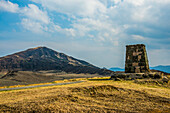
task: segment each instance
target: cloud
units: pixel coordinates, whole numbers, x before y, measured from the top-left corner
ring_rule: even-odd
[[[97,0],[88,0],[90,1],[86,0],[47,0],[49,1],[45,0],[31,0],[37,3],[43,4],[42,5],[42,6],[49,9],[49,10],[58,12],[70,15],[86,17],[89,16],[87,17],[91,16],[90,17],[99,12],[102,13],[104,13],[106,10],[105,6],[99,1]]]
[[[163,39],[170,37],[170,33],[169,35],[170,29],[170,22],[169,17],[170,19],[170,13],[168,13],[170,10],[170,6],[169,8],[170,2],[170,0],[165,1],[155,0],[126,0],[117,5],[117,7],[113,7],[109,9],[108,10],[108,15],[111,20],[112,20],[112,24],[121,29],[122,33],[126,34],[127,36],[127,40],[129,40],[132,35],[139,35],[143,37],[146,37],[154,39],[159,38],[165,38]]]
[[[170,14],[168,12],[170,9],[168,3],[170,6],[170,0],[161,1],[161,0],[123,0],[85,0],[47,0],[49,1],[43,0],[31,0],[42,5],[42,7],[51,11],[58,13],[67,14],[68,18],[72,18],[71,23],[71,28],[61,28],[59,25],[57,32],[60,32],[64,34],[67,34],[66,37],[70,35],[71,37],[80,38],[84,38],[101,42],[114,45],[119,45],[120,42],[125,44],[130,42],[131,39],[135,43],[140,43],[141,37],[147,37],[147,40],[151,38],[153,39],[162,37],[166,38],[170,37],[169,33],[170,25],[170,20],[167,18],[170,18]],[[148,43],[149,41],[144,42]]]
[[[28,18],[33,20],[41,22],[45,24],[49,24],[50,20],[47,14],[47,12],[40,10],[36,5],[32,4],[28,4],[28,7],[26,7],[22,8],[22,9],[21,13]]]
[[[139,6],[143,5],[145,0],[125,0],[127,1],[123,1],[131,4],[134,6]]]
[[[49,29],[49,32],[54,33],[58,32],[57,33],[58,36],[60,34],[65,36],[68,37],[72,36],[73,38],[76,34],[75,35],[75,30],[71,28],[62,28],[58,25],[56,25],[53,23],[52,23]]]
[[[118,44],[117,45],[118,39],[117,41],[116,35],[118,35],[120,31],[119,30],[118,28],[114,28],[114,26],[110,23],[108,22],[107,18],[97,19],[98,20],[91,18],[81,18],[83,19],[78,19],[77,21],[72,24],[72,26],[74,30],[76,35],[74,36],[77,37],[85,37],[87,39],[91,39],[96,41],[97,42],[107,42],[112,43],[112,44],[117,46]],[[94,37],[91,37],[92,36]]]
[[[47,31],[48,28],[43,26],[40,22],[37,22],[30,19],[25,18],[21,20],[23,21],[21,23],[24,28],[28,30],[33,32],[34,33],[44,33],[42,32]]]
[[[3,0],[0,0],[0,10],[5,11],[7,11],[13,13],[17,13],[19,11],[19,7],[18,4],[13,4],[12,2]]]
[[[5,6],[13,6],[17,7],[9,9],[1,4],[0,6],[0,10],[16,13],[19,13],[21,20],[21,24],[23,28],[29,31],[39,34],[47,33],[51,35],[53,39],[58,39],[56,38],[61,37],[64,39],[71,39],[75,41],[79,40],[80,45],[86,41],[102,47],[112,48],[117,53],[120,52],[113,48],[124,48],[126,44],[131,44],[142,43],[146,44],[149,48],[149,50],[156,50],[160,54],[166,50],[170,49],[170,14],[170,0],[32,0],[33,2],[24,7],[20,7],[16,4],[2,0],[0,1],[5,3],[2,4],[9,4]],[[159,56],[157,53],[152,52],[152,59],[155,55]],[[106,49],[101,52],[110,50]],[[100,52],[100,48],[96,51]],[[98,55],[103,56],[99,52]],[[92,56],[88,56],[89,59]],[[93,61],[96,59],[94,57]]]
[[[68,15],[69,18],[72,18],[72,21],[71,28],[61,28],[59,25],[52,23],[54,25],[49,25],[51,26],[49,31],[56,32],[64,34],[66,34],[66,37],[81,38],[91,39],[100,42],[105,42],[109,41],[110,44],[110,42],[114,45],[118,45],[118,39],[113,37],[118,34],[119,31],[118,28],[114,28],[110,22],[106,13],[107,13],[107,9],[108,3],[104,0],[93,0],[89,1],[85,0],[78,1],[78,0],[53,0],[45,1],[47,0],[33,0],[34,2],[39,3],[45,8],[51,11],[53,11],[57,13],[60,13]],[[114,2],[118,3],[121,1],[110,1],[109,3],[114,3]]]
[[[48,25],[50,22],[50,18],[48,16],[46,11],[43,11],[39,9],[36,5],[32,4],[28,4],[28,7],[21,8],[21,9],[20,13],[22,14],[24,18],[22,20],[21,24],[25,29],[33,32],[34,33],[42,33],[48,31]]]
[[[139,35],[132,35],[133,39],[138,40],[146,40],[146,38]]]
[[[157,0],[125,0],[127,1],[119,0],[76,0],[32,0],[32,1],[42,5],[38,6],[34,4],[30,4],[26,7],[18,7],[19,6],[8,1],[0,1],[6,4],[16,7],[14,11],[20,13],[23,17],[22,24],[25,29],[32,31],[31,26],[38,29],[34,32],[43,31],[53,33],[59,33],[65,35],[66,37],[83,38],[105,43],[109,43],[114,45],[118,45],[122,41],[129,44],[129,39],[134,39],[132,40],[138,42],[141,37],[147,37],[147,39],[153,39],[162,37],[163,38],[169,38],[170,36],[169,31],[170,33],[170,22],[169,18],[170,18],[169,10],[170,0],[163,0],[165,1]],[[60,23],[55,22],[55,18],[52,16],[56,13],[60,13],[66,15],[70,23],[69,28],[66,24],[65,28],[61,28]],[[53,15],[48,16],[52,11]]]
[[[22,21],[21,20],[21,25],[27,30],[31,31],[35,33],[43,33],[43,31],[47,31],[47,29],[48,29],[46,25],[48,25],[50,22],[50,18],[48,16],[47,12],[45,11],[40,10],[36,5],[32,4],[28,4],[28,7],[19,7],[19,5],[17,4],[11,3],[13,2],[1,0],[0,3],[0,10],[3,10],[9,12],[16,13],[20,14],[23,18],[21,19]]]

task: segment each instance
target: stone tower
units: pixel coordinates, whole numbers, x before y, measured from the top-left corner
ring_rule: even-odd
[[[145,46],[144,44],[138,44],[136,45],[127,45],[126,48],[126,56],[125,69],[125,73],[145,73],[150,71],[149,66],[147,55],[146,51]]]

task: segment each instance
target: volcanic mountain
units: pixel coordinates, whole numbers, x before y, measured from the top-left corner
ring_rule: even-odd
[[[85,61],[74,58],[63,53],[60,53],[46,47],[35,47],[37,48],[32,48],[25,51],[20,52],[10,55],[4,57],[0,57],[0,71],[5,70],[12,70],[31,71],[50,70],[56,70],[73,73],[83,73],[96,74],[100,74],[104,75],[113,73],[114,72],[105,69],[101,69]]]

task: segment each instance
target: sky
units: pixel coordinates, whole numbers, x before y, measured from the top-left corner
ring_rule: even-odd
[[[170,65],[170,16],[170,0],[0,0],[0,57],[31,48],[39,46],[45,46],[73,57],[84,60],[97,66],[109,68],[114,67],[124,67],[125,61],[125,50],[126,45],[137,44],[145,44],[147,51],[150,66],[165,65]]]

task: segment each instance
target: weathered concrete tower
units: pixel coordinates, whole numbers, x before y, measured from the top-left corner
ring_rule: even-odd
[[[145,45],[143,44],[139,44],[135,45],[127,45],[126,48],[126,56],[125,69],[125,73],[145,73],[150,71],[149,66],[147,55],[146,48],[145,50]]]

